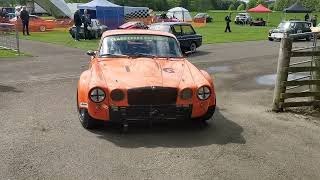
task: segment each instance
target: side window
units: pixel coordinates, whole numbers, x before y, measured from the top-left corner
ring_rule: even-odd
[[[175,35],[182,35],[182,33],[180,25],[175,25],[171,27],[172,33]]]
[[[194,35],[195,33],[194,29],[189,25],[185,25],[181,26],[182,28],[183,35]]]
[[[296,24],[294,23],[290,23],[290,28],[293,29],[295,28]]]
[[[309,29],[311,27],[311,23],[305,23],[304,25],[306,29]]]
[[[296,23],[296,28],[300,30],[303,29],[303,24],[301,23]]]

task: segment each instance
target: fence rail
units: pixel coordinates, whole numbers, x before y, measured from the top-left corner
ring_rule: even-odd
[[[0,23],[0,48],[3,49],[8,49],[16,51],[17,51],[19,55],[20,53],[19,38],[19,34],[17,29],[15,25],[7,23]]]
[[[317,33],[306,33],[302,34],[290,35],[285,34],[281,41],[279,52],[278,60],[277,77],[274,91],[273,106],[273,111],[283,111],[284,108],[292,107],[309,106],[320,107],[320,48],[317,47]],[[296,48],[295,49],[292,47],[294,38],[302,35],[309,35],[313,37],[313,46],[308,47]],[[294,74],[297,73],[311,73],[308,75],[289,80],[288,77],[289,74]],[[305,60],[298,62],[290,63],[292,59],[297,57],[312,57],[312,60]],[[310,88],[307,90],[295,92],[288,92],[286,91],[297,89],[306,86]],[[296,99],[298,98],[309,98],[308,100],[302,101],[285,101],[291,99]],[[308,63],[312,64],[310,66],[306,65]]]

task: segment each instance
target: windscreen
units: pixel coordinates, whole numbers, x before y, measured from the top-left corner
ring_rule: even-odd
[[[177,42],[175,38],[165,36],[132,34],[130,35],[121,35],[109,36],[104,38],[102,44],[100,51],[100,56],[107,55],[116,55],[137,56],[144,56],[163,57],[167,57],[178,58],[182,57],[181,51]]]
[[[278,27],[278,29],[282,30],[286,30],[289,29],[290,23],[291,22],[282,22],[284,23],[280,23]]]

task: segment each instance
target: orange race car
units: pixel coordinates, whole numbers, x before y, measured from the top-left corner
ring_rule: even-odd
[[[54,29],[55,28],[55,24],[54,20],[45,20],[39,17],[34,15],[30,15],[29,22],[29,28],[30,32],[44,32],[50,29]],[[18,25],[19,32],[20,31],[22,31],[22,23],[20,18],[17,19],[16,17],[11,19],[10,18],[10,23],[17,25]]]
[[[134,121],[143,121],[152,122],[156,120],[195,120],[202,122],[211,119],[215,111],[216,105],[216,97],[214,87],[214,83],[211,77],[207,72],[198,69],[183,57],[177,40],[174,35],[165,32],[146,30],[138,30],[118,30],[108,31],[103,34],[98,51],[88,51],[87,54],[91,56],[89,68],[81,74],[77,90],[77,106],[80,121],[84,128],[89,129],[96,127],[96,122],[101,121],[119,122],[122,126],[124,131],[128,129],[128,123]]]

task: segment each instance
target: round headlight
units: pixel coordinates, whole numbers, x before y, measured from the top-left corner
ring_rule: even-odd
[[[90,92],[90,98],[93,102],[98,103],[102,102],[105,98],[106,96],[104,91],[100,88],[93,88]]]
[[[120,101],[124,99],[125,95],[123,91],[119,89],[116,89],[112,91],[110,95],[112,100],[116,101]]]
[[[182,90],[180,94],[180,98],[186,100],[192,98],[192,92],[193,94],[192,89],[188,88],[186,88]]]
[[[201,100],[206,100],[210,97],[211,93],[210,88],[206,86],[203,86],[199,88],[197,94],[198,98]]]

